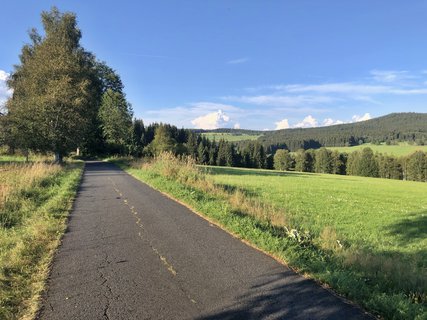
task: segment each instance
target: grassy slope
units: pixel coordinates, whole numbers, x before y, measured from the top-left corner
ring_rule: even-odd
[[[83,168],[82,164],[70,164],[59,170],[47,171],[45,175],[41,176],[28,185],[19,184],[19,176],[14,188],[3,201],[0,216],[2,222],[0,230],[0,319],[31,319],[37,310],[40,296],[48,273],[49,266],[54,252],[65,229],[66,219],[78,186]],[[3,164],[2,169],[7,171],[10,164]],[[8,177],[3,176],[3,183],[8,182]]]
[[[377,145],[368,143],[362,145],[350,147],[327,147],[328,149],[335,150],[342,152],[350,153],[357,150],[360,150],[366,147],[369,147],[375,152],[397,156],[404,156],[409,155],[418,150],[423,150],[421,151],[427,152],[427,146],[410,145],[406,143],[402,143],[398,145]]]
[[[218,141],[222,139],[233,142],[238,141],[250,140],[254,140],[258,139],[261,135],[252,135],[244,134],[238,135],[227,133],[217,133],[211,132],[209,133],[203,133],[202,135],[206,137],[210,140],[214,140]]]
[[[424,277],[426,264],[425,237],[426,185],[421,183],[362,178],[307,174],[280,174],[269,171],[227,168],[211,168],[213,179],[219,183],[226,185],[231,190],[237,186],[242,187],[248,196],[286,208],[286,215],[290,216],[292,222],[308,229],[315,234],[313,243],[303,244],[284,236],[282,231],[264,220],[241,214],[226,196],[203,191],[199,188],[186,185],[162,176],[157,170],[146,167],[142,170],[124,166],[130,173],[154,187],[181,200],[197,211],[216,221],[228,230],[279,258],[300,271],[330,285],[340,293],[360,303],[369,309],[391,319],[424,319],[427,315],[427,306],[406,293],[417,289],[425,296],[425,282]],[[324,250],[315,244],[321,228],[329,223],[337,227],[337,237],[347,246],[354,244],[367,248],[370,255],[357,255],[357,251],[347,250],[336,254],[328,249]],[[390,259],[389,251],[397,251],[398,257],[392,254]],[[360,257],[365,258],[360,264]],[[385,272],[378,272],[383,268]],[[408,259],[408,264],[403,260]]]

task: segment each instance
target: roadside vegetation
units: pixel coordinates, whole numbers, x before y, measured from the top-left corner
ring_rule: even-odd
[[[425,236],[427,207],[427,185],[419,182],[394,181],[379,179],[303,173],[284,173],[276,171],[210,167],[200,167],[190,158],[179,159],[168,153],[162,153],[154,161],[119,162],[128,172],[157,189],[173,196],[241,238],[273,255],[298,271],[326,284],[341,294],[357,302],[367,309],[388,319],[424,319],[427,315],[427,264],[427,240]]]
[[[45,162],[6,161],[0,163],[0,319],[32,319],[37,311],[40,297],[49,271],[49,267],[55,250],[65,229],[66,219],[76,192],[82,171],[82,163],[67,164],[62,166]]]

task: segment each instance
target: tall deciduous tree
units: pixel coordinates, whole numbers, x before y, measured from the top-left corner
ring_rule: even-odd
[[[292,164],[292,159],[288,150],[282,149],[278,149],[280,150],[277,150],[274,156],[274,167],[277,171],[278,170],[286,171],[290,169]]]
[[[20,58],[20,64],[16,66],[8,85],[13,89],[13,97],[7,102],[8,116],[8,122],[13,139],[18,147],[41,151],[51,151],[55,153],[56,160],[60,161],[63,155],[75,148],[82,142],[90,126],[91,121],[96,115],[100,92],[97,77],[94,71],[94,57],[80,46],[81,31],[77,28],[76,16],[70,12],[62,14],[54,7],[50,12],[42,12],[42,22],[45,33],[43,37],[33,29],[30,34],[31,43],[23,46]]]

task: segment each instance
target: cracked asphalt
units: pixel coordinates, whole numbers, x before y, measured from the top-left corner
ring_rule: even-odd
[[[87,162],[85,172],[63,240],[54,260],[38,319],[347,319],[371,319],[369,315],[323,288],[297,274],[268,256],[250,247],[200,217],[181,205],[133,178],[112,164],[101,162]]]

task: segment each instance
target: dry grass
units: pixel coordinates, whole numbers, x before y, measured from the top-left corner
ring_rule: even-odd
[[[71,201],[75,193],[83,166],[70,165],[62,166],[41,162],[29,163],[1,163],[0,168],[0,183],[1,187],[0,210],[0,319],[33,319],[38,307],[39,298],[45,283],[53,253],[59,243],[59,239],[64,230],[66,216],[71,206]]]

